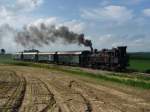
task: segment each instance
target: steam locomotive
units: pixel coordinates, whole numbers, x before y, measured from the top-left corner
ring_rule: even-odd
[[[125,46],[118,46],[120,47],[109,49],[103,49],[99,51],[95,49],[96,50],[91,49],[91,51],[86,50],[84,51],[67,51],[49,52],[40,52],[37,50],[32,50],[20,52],[14,54],[14,59],[16,60],[29,61],[38,62],[51,63],[58,64],[75,66],[86,67],[101,69],[114,70],[125,70],[128,65],[129,59],[126,50],[127,47]]]

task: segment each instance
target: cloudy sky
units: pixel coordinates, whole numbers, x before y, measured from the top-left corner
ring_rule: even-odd
[[[109,48],[121,45],[128,45],[128,51],[150,51],[150,0],[0,0],[0,48],[5,48],[9,52],[13,52],[25,49],[19,44],[14,41],[14,32],[21,31],[25,25],[30,25],[32,24],[37,25],[40,23],[50,24],[54,25],[59,26],[63,25],[69,27],[70,30],[76,33],[84,33],[87,38],[92,40],[94,47],[100,49],[105,48]],[[66,45],[58,43],[52,43],[43,47],[38,49],[45,51],[54,50],[73,50],[88,49],[84,47],[76,45]]]

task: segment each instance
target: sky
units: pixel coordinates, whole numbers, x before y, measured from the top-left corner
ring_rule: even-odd
[[[150,51],[150,0],[0,0],[0,48],[5,48],[9,52],[14,52],[19,51],[25,49],[30,49],[29,47],[25,48],[19,44],[15,42],[14,37],[14,32],[21,31],[24,27],[32,24],[36,25],[42,23],[54,25],[59,26],[66,26],[72,31],[79,34],[84,33],[86,39],[92,39],[93,47],[99,49],[116,47],[121,45],[128,46],[128,52]],[[61,44],[61,42],[52,43],[41,47],[32,47],[38,49],[42,51],[69,50],[77,50],[90,49],[83,46],[79,46],[76,44]]]

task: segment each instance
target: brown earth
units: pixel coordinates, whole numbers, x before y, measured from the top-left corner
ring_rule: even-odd
[[[97,83],[97,81],[87,78],[66,74],[60,72],[37,68],[26,67],[4,66],[0,66],[0,112],[150,112],[150,90],[140,90],[136,88],[133,88],[120,85],[114,85],[110,83]]]

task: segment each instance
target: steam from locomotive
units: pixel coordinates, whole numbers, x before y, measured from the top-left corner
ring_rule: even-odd
[[[77,43],[79,45],[83,45],[87,47],[90,47],[92,51],[92,44],[91,40],[88,40],[84,38],[84,34],[78,34],[73,32],[69,30],[69,28],[65,26],[57,27],[54,25],[47,25],[43,23],[41,23],[41,24],[37,26],[35,25],[28,25],[23,28],[23,31],[18,32],[16,36],[15,41],[25,47],[30,46],[38,46],[42,47],[44,45],[48,45],[52,43],[54,43],[58,40],[60,40],[65,44],[73,44]]]

